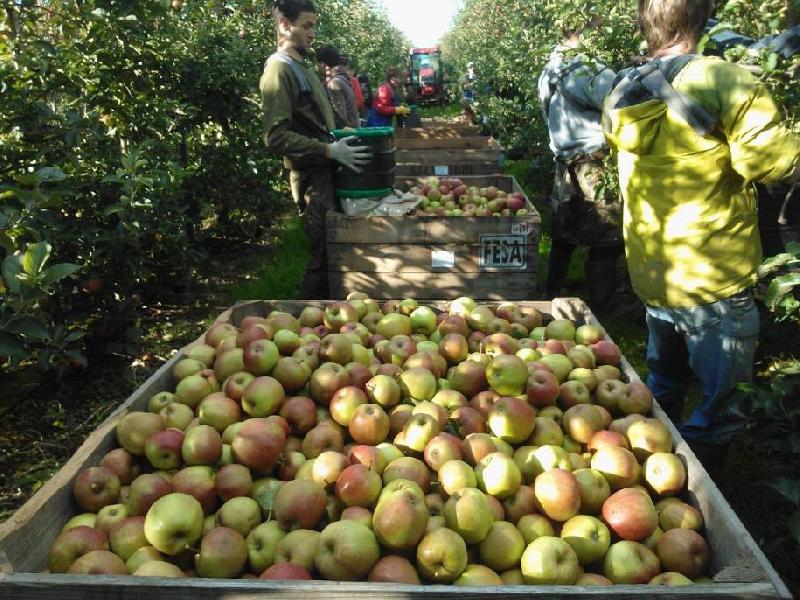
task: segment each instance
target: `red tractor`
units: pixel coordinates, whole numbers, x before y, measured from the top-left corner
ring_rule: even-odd
[[[443,78],[443,71],[441,63],[441,52],[439,48],[411,48],[410,55],[409,84],[418,104],[437,104],[446,102],[447,98]]]

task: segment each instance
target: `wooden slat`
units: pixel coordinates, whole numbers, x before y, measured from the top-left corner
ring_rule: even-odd
[[[454,273],[446,272],[424,273],[329,272],[329,286],[334,297],[344,297],[351,291],[363,292],[376,299],[385,299],[409,297],[431,299],[452,299],[466,295],[482,300],[499,300],[504,299],[519,300],[536,296],[537,291],[536,271],[526,272],[484,273]]]
[[[428,164],[432,165],[456,163],[481,162],[496,160],[502,153],[496,149],[490,148],[483,148],[479,149],[442,149],[420,150],[396,150],[396,162],[398,166],[410,163],[413,164]]]
[[[328,245],[328,262],[330,271],[399,273],[420,272],[436,272],[447,271],[455,273],[472,273],[497,271],[499,269],[481,268],[480,263],[481,244],[458,244],[332,244]],[[530,272],[532,266],[538,265],[538,243],[532,243],[524,246],[523,250],[525,257],[526,271]],[[432,267],[433,251],[440,251],[452,253],[454,260],[454,267]],[[510,273],[515,269],[508,269]]]
[[[456,176],[483,175],[499,174],[502,170],[502,166],[500,166],[498,161],[481,162],[433,164],[414,164],[410,163],[398,166],[395,173],[396,177],[416,177],[436,175]],[[446,167],[446,174],[441,171]]]
[[[367,244],[371,243],[398,244],[428,244],[434,241],[447,244],[454,243],[469,243],[478,241],[481,235],[511,235],[515,232],[527,230],[530,243],[535,243],[539,236],[540,222],[538,215],[531,215],[520,217],[474,217],[410,216],[392,217],[348,217],[340,214],[328,213],[328,244]]]
[[[227,600],[253,600],[273,595],[280,598],[304,600],[311,598],[322,600],[340,600],[362,597],[403,600],[411,599],[434,600],[482,600],[486,598],[608,598],[609,588],[581,586],[513,586],[491,587],[419,586],[381,583],[358,583],[323,581],[286,581],[159,578],[97,576],[55,576],[39,577],[27,575],[16,575],[0,584],[0,590],[16,600],[52,599],[67,600],[117,600],[121,598],[146,598],[150,600],[164,600],[183,599],[203,600],[223,597]],[[773,587],[765,583],[752,584],[716,584],[675,587],[653,586],[613,586],[613,596],[623,598],[679,598],[683,600],[693,600],[702,598],[755,600],[775,598]]]
[[[395,128],[395,138],[419,138],[421,139],[471,137],[480,135],[480,131],[478,127],[472,124],[460,123],[432,122],[425,121],[420,127],[410,128]]]
[[[438,138],[396,138],[396,147],[399,152],[401,150],[410,151],[444,149],[485,149],[502,151],[502,146],[493,138],[481,136],[472,136],[468,137]]]
[[[278,582],[51,575],[38,573],[45,565],[49,545],[62,526],[75,512],[71,495],[71,484],[76,474],[84,468],[96,465],[103,453],[114,445],[114,425],[128,411],[142,409],[151,395],[172,386],[172,366],[186,354],[184,349],[160,369],[89,437],[67,464],[0,528],[0,598],[114,599],[132,597],[146,597],[154,600],[178,598],[257,598],[269,593],[288,598],[348,598],[365,595],[393,598],[475,598],[534,595],[549,598],[574,597],[607,597],[608,589],[585,587],[551,587],[453,588],[438,586],[403,586],[380,584],[321,582]],[[687,464],[689,501],[702,511],[706,525],[706,535],[712,550],[712,571],[718,584],[681,587],[614,586],[613,594],[620,597],[709,598],[791,598],[791,594],[673,425],[656,404],[653,414],[669,426],[676,444],[676,452]],[[323,302],[287,301],[252,301],[238,304],[223,313],[216,321],[238,323],[248,314],[266,315],[272,308],[297,313],[306,305],[324,306]],[[519,302],[520,306],[532,306],[557,318],[570,318],[580,323],[597,321],[587,305],[579,299],[559,298],[549,302]],[[623,359],[622,370],[627,379],[639,379],[628,362]],[[437,310],[446,308],[446,302],[436,301],[428,303]]]

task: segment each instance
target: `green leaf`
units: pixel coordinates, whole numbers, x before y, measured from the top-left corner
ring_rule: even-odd
[[[758,268],[757,272],[759,278],[763,278],[782,267],[795,258],[792,254],[786,253],[780,253],[764,261]]]
[[[800,481],[783,478],[767,484],[774,489],[785,498],[791,502],[796,506],[800,506]]]
[[[115,204],[105,208],[103,212],[104,216],[110,216],[126,210],[126,207],[120,204]]]
[[[13,255],[5,258],[2,264],[2,276],[9,291],[14,294],[21,294],[21,285],[19,281],[18,276],[23,272],[21,256],[17,255]]]
[[[58,167],[46,167],[36,171],[36,178],[39,183],[50,182],[58,182],[67,179],[67,175]]]
[[[768,73],[772,72],[776,69],[778,61],[778,55],[775,53],[770,53],[762,63],[762,67],[765,72]]]
[[[39,243],[28,244],[28,248],[22,258],[22,265],[25,273],[32,277],[37,276],[41,271],[49,258],[52,248],[47,242],[37,242]]]
[[[64,339],[67,343],[76,341],[86,336],[87,332],[85,330],[75,329],[66,334]]]
[[[81,265],[79,265],[68,263],[59,263],[49,268],[43,273],[42,282],[43,285],[48,286],[53,284],[63,279],[72,275],[83,268]]]
[[[0,330],[0,356],[7,356],[13,359],[22,359],[26,358],[30,355],[22,341],[12,334]]]
[[[770,310],[774,311],[779,303],[785,296],[791,292],[794,287],[800,285],[800,273],[790,273],[775,278],[770,284],[764,299],[765,303]]]
[[[789,528],[795,541],[795,543],[800,544],[800,511],[796,511],[789,519]]]
[[[31,315],[27,315],[16,319],[10,322],[6,328],[8,332],[15,334],[22,335],[30,339],[42,341],[51,339],[50,333],[45,323],[41,320]]]
[[[87,366],[88,362],[85,356],[80,351],[71,349],[66,352],[65,355],[73,360],[83,367]]]
[[[55,56],[57,53],[55,46],[49,42],[45,40],[41,40],[32,41],[32,46],[42,51],[51,56]]]

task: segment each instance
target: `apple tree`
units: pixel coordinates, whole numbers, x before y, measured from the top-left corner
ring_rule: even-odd
[[[126,342],[120,331],[136,335],[136,307],[142,297],[164,286],[185,286],[208,255],[207,242],[216,238],[273,235],[276,220],[292,208],[282,163],[264,150],[258,81],[266,58],[276,49],[270,3],[253,0],[153,0],[148,2],[99,0],[30,0],[4,3],[0,19],[0,193],[0,260],[25,254],[28,244],[49,243],[52,263],[81,265],[78,284],[68,278],[56,282],[49,293],[50,313],[64,323],[93,322],[93,330],[109,340]],[[321,0],[320,41],[336,43],[366,70],[379,71],[406,58],[404,40],[370,1]],[[39,182],[35,173],[59,173]],[[31,307],[18,305],[15,310],[24,312]],[[0,349],[0,364],[8,356]]]

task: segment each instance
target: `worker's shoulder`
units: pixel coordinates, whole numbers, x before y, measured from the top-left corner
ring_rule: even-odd
[[[280,76],[286,74],[291,74],[297,67],[291,64],[291,59],[285,58],[278,54],[274,54],[267,58],[264,64],[263,75],[261,76]]]
[[[676,87],[704,85],[714,89],[719,90],[734,86],[751,86],[757,84],[757,80],[750,71],[739,65],[715,56],[704,56],[700,55],[688,62],[684,68],[676,75],[674,83]]]
[[[680,72],[684,75],[700,75],[705,73],[709,73],[728,76],[729,77],[742,77],[749,78],[753,76],[748,69],[738,64],[729,61],[721,57],[715,56],[695,55]]]
[[[263,71],[260,80],[260,86],[262,93],[275,93],[281,91],[295,94],[300,90],[301,84],[297,77],[302,77],[307,80],[308,76],[299,63],[291,64],[291,59],[287,60],[275,55],[271,55],[265,62]]]

